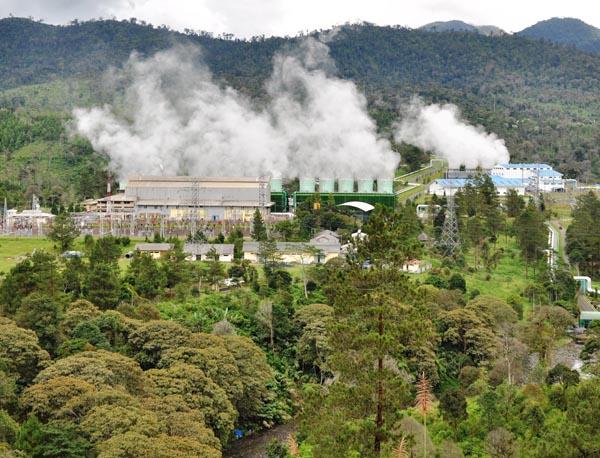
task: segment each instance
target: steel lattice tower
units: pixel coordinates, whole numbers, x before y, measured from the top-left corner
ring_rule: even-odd
[[[461,247],[460,237],[454,200],[454,196],[447,196],[447,205],[444,223],[442,229],[442,233],[438,242],[438,246],[442,251],[445,256],[452,256],[458,253]]]

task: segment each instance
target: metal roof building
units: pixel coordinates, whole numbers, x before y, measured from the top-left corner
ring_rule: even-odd
[[[453,179],[440,179],[436,180],[430,185],[429,190],[430,194],[434,194],[440,196],[452,196],[459,190],[463,188],[468,184],[474,184],[474,179],[455,178]],[[491,175],[491,179],[499,195],[505,195],[509,190],[514,189],[518,194],[523,195],[529,183],[529,179],[509,178],[505,178],[501,176]]]
[[[135,214],[159,214],[174,218],[193,218],[206,221],[233,220],[247,221],[251,219],[256,208],[266,214],[272,204],[270,200],[270,183],[268,178],[232,177],[148,176],[133,176],[128,179],[125,191],[125,196],[135,202]]]

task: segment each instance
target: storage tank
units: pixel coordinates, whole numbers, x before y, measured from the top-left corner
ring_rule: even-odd
[[[299,187],[299,191],[302,192],[308,192],[310,193],[315,192],[315,179],[313,178],[300,178]]]
[[[319,189],[320,193],[333,193],[335,190],[335,179],[324,178],[319,180]]]
[[[393,179],[378,179],[377,184],[378,193],[391,194],[393,194],[394,190],[393,189]]]
[[[338,180],[338,192],[343,193],[350,193],[354,192],[354,180],[351,178],[343,178]]]
[[[272,178],[271,181],[271,192],[282,192],[283,190],[282,178]]]
[[[358,182],[358,192],[361,193],[372,193],[374,188],[374,180],[370,179],[359,179]]]

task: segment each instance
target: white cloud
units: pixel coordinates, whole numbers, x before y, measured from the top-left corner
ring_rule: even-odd
[[[412,27],[416,27],[432,21],[458,19],[477,24],[493,24],[510,31],[517,31],[540,20],[556,16],[568,16],[577,17],[591,24],[600,25],[600,8],[596,8],[587,0],[574,0],[567,2],[560,0],[536,0],[525,2],[518,0],[491,1],[457,0],[422,0],[415,2],[391,0],[290,0],[59,0],[1,0],[0,5],[0,16],[6,16],[11,13],[18,16],[30,16],[43,19],[51,23],[66,23],[75,18],[84,19],[115,16],[120,19],[134,17],[159,25],[166,24],[178,30],[186,28],[210,31],[216,33],[226,32],[245,37],[256,35],[294,35],[300,31],[328,28],[333,25],[362,20],[382,25],[398,24]]]

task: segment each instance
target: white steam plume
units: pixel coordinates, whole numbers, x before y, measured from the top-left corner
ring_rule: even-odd
[[[504,140],[499,138],[493,133],[487,133],[482,126],[469,125],[462,119],[458,107],[451,104],[438,105],[434,104],[425,106],[419,98],[413,100],[405,112],[402,120],[396,125],[395,140],[399,142],[405,142],[431,152],[447,160],[450,168],[457,168],[462,165],[468,168],[490,168],[500,163],[508,163],[510,158]]]
[[[260,109],[248,99],[229,87],[223,88],[213,81],[208,68],[198,64],[198,49],[180,47],[159,53],[145,60],[134,53],[118,76],[130,82],[126,93],[125,108],[120,114],[112,107],[74,110],[75,130],[90,139],[95,149],[106,152],[123,179],[131,174],[182,174],[212,176],[251,176],[268,175],[290,177],[302,176],[375,178],[392,176],[399,159],[388,142],[377,135],[375,123],[368,115],[364,96],[360,94],[354,84],[331,76],[334,67],[326,45],[311,39],[304,41],[294,53],[278,54],[273,60],[273,73],[266,86],[268,97],[267,105]]]

